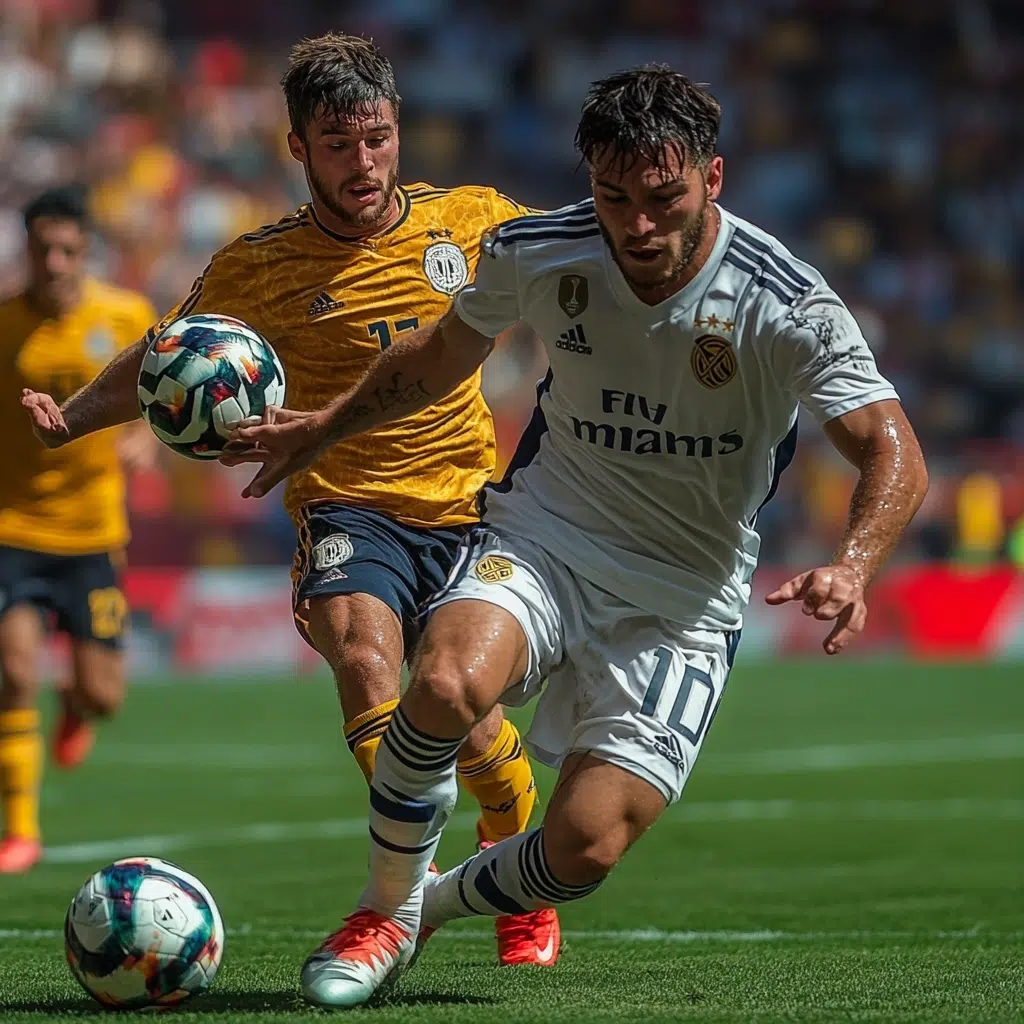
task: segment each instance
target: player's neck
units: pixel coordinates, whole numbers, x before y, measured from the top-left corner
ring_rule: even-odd
[[[315,195],[310,198],[316,216],[316,220],[332,234],[343,237],[347,241],[358,242],[385,232],[395,224],[399,218],[401,211],[398,188],[396,188],[392,197],[387,214],[379,220],[364,227],[357,227],[335,215],[320,202]]]
[[[698,274],[707,262],[714,248],[721,226],[721,215],[715,203],[708,203],[708,211],[700,238],[692,256],[677,276],[668,281],[646,288],[627,279],[630,288],[639,299],[646,304],[653,306],[665,301],[686,287]]]
[[[24,293],[26,304],[34,311],[47,318],[54,319],[60,319],[67,315],[80,305],[84,291],[84,282],[80,280],[65,298],[59,298],[48,294],[45,288],[30,282]]]

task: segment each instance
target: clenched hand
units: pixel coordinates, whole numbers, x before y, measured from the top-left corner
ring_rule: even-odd
[[[58,404],[50,395],[25,388],[22,392],[20,403],[27,411],[31,421],[34,434],[47,448],[56,449],[71,441],[71,436]]]

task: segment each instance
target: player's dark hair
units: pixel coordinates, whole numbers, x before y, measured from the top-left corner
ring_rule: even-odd
[[[585,161],[592,164],[598,154],[607,154],[624,172],[642,157],[660,168],[664,164],[666,148],[677,148],[681,156],[693,166],[704,167],[715,156],[721,112],[720,105],[707,89],[665,65],[648,64],[613,74],[592,84],[585,98],[574,144]]]
[[[82,228],[88,227],[89,219],[85,189],[80,186],[64,186],[47,190],[33,199],[24,206],[22,212],[26,231],[30,228],[33,221],[41,217],[49,217],[76,221]]]
[[[303,40],[292,47],[287,69],[281,80],[292,130],[303,139],[309,122],[323,114],[341,119],[355,115],[365,115],[375,110],[384,102],[390,102],[397,118],[401,100],[398,93],[392,65],[372,42],[361,37],[335,33],[328,33],[316,38]]]

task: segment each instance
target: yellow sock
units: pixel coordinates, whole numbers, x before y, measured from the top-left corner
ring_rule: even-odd
[[[346,740],[368,784],[373,776],[376,753],[382,737],[391,719],[392,713],[399,703],[397,699],[382,703],[345,723],[344,730]]]
[[[478,835],[481,840],[497,842],[523,831],[527,826],[536,798],[536,789],[531,766],[515,727],[506,718],[494,743],[483,755],[457,762],[458,778],[481,805],[481,815],[478,825]]]
[[[3,808],[4,835],[36,840],[40,839],[39,814],[39,800],[43,755],[43,743],[40,731],[40,717],[37,709],[20,709],[0,712],[0,802]]]

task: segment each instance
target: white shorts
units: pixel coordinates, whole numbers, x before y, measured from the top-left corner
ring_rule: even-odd
[[[678,800],[722,697],[739,634],[688,628],[644,612],[581,578],[533,542],[487,528],[476,533],[447,587],[432,602],[428,611],[458,600],[477,599],[502,607],[517,619],[530,647],[527,675],[505,691],[501,703],[518,707],[542,692],[526,742],[534,758],[557,769],[569,753],[582,750],[643,778],[658,789],[669,803]]]

